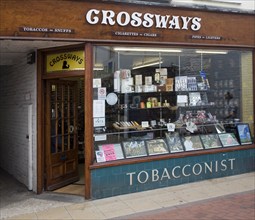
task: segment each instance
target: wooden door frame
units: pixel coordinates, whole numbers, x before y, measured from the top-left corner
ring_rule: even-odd
[[[93,163],[93,152],[92,154],[94,144],[93,139],[93,55],[92,57],[93,51],[93,47],[91,43],[87,43],[85,46],[85,61],[86,69],[85,67],[84,86],[84,134],[85,152],[86,152],[84,156],[85,158],[84,176],[85,178],[85,199],[90,199],[91,197],[91,176],[90,167]]]
[[[45,58],[48,53],[53,51],[55,52],[59,52],[59,48],[41,50],[37,52],[37,190],[37,194],[41,194],[44,190],[45,182],[45,142],[44,138],[45,134],[44,130],[45,124],[45,115],[44,111],[45,105],[44,98],[46,90],[45,86],[47,78],[48,79],[63,77],[69,77],[78,76],[84,78],[84,112],[85,110],[84,119],[84,138],[85,145],[84,154],[85,162],[84,166],[85,188],[85,193],[84,197],[87,199],[91,199],[91,173],[89,168],[93,161],[93,157],[92,150],[91,146],[93,146],[93,121],[92,117],[93,113],[93,100],[92,96],[93,92],[92,86],[93,78],[93,58],[92,54],[93,50],[93,47],[91,43],[83,44],[83,48],[79,47],[78,49],[84,50],[85,52],[85,60],[84,64],[86,68],[84,71],[71,71],[62,75],[60,74],[55,74],[52,76],[47,76],[45,68]],[[61,52],[64,51],[77,50],[77,47],[68,46],[61,48]]]
[[[44,108],[45,116],[45,136],[44,140],[46,145],[45,152],[45,174],[46,178],[45,187],[48,190],[52,190],[63,187],[65,185],[78,181],[79,176],[78,171],[78,132],[76,128],[73,133],[74,137],[73,148],[71,148],[71,144],[67,146],[67,150],[64,146],[64,128],[64,121],[67,120],[70,124],[70,116],[64,114],[64,101],[69,101],[65,99],[64,88],[68,91],[71,86],[72,93],[68,92],[68,97],[72,95],[71,99],[73,100],[72,105],[70,108],[74,109],[72,117],[73,123],[74,128],[77,127],[77,122],[78,118],[77,111],[78,111],[77,104],[78,86],[77,82],[65,80],[50,80],[52,79],[46,81],[45,110]],[[61,130],[60,128],[62,142],[60,151],[55,148],[55,152],[50,151],[52,146],[51,139],[52,124],[51,122],[52,118],[51,114],[51,99],[52,85],[56,85],[56,91],[54,99],[55,106],[56,105],[58,101],[57,98],[60,90],[60,97],[61,103],[60,107],[61,117],[60,115],[61,123]],[[63,166],[65,167],[63,175],[53,178],[52,175],[53,167],[57,167]],[[57,105],[55,107],[56,117],[53,124],[58,128],[58,121],[59,119]],[[71,163],[75,164],[74,168],[70,174],[66,170],[66,166]],[[67,155],[67,160],[62,161],[60,158],[60,154],[63,155],[63,154]],[[68,107],[71,102],[67,102]],[[68,130],[68,138],[70,134]],[[58,133],[54,135],[58,135]]]

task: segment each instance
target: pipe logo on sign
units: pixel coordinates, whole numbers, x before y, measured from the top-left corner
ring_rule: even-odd
[[[47,55],[47,72],[63,71],[78,70],[84,70],[85,68],[84,57],[85,59],[84,51],[74,51],[72,52],[68,52],[56,54],[53,54]]]

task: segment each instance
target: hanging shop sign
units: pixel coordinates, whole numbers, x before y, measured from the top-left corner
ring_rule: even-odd
[[[148,13],[134,12],[130,14],[129,12],[123,11],[117,13],[112,10],[104,10],[90,9],[86,14],[86,20],[89,24],[94,25],[99,24],[104,25],[108,25],[112,26],[117,25],[123,27],[130,25],[133,27],[138,27],[151,28],[153,27],[161,29],[186,30],[196,31],[200,30],[201,26],[201,18],[199,17],[180,16],[172,15],[164,15]]]
[[[47,55],[47,60],[46,58],[47,66],[47,73],[51,72],[62,71],[82,70],[86,69],[85,68],[84,57],[85,59],[84,51],[73,51],[71,52],[66,52],[62,53],[54,54]]]

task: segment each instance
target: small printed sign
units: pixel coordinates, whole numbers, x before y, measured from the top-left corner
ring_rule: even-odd
[[[94,127],[100,127],[105,126],[105,118],[103,117],[99,118],[95,118],[93,119],[94,121]]]
[[[106,87],[101,87],[99,88],[98,89],[98,99],[101,100],[105,100],[106,98]]]
[[[209,36],[205,35],[191,35],[190,38],[196,40],[217,40],[215,41],[223,40],[223,37],[221,36],[211,36],[207,35]]]
[[[97,151],[96,152],[96,158],[98,163],[103,162],[107,161],[106,160],[105,155],[103,150],[99,150]]]
[[[173,123],[167,123],[167,128],[169,132],[174,132],[175,130],[175,124]]]
[[[95,142],[96,141],[103,141],[107,140],[107,136],[103,134],[104,135],[94,135]]]
[[[119,31],[116,31],[112,32],[112,35],[115,36],[123,36],[127,37],[125,36],[134,37],[146,37],[153,38],[160,37],[160,34],[156,33],[140,32],[135,32]]]
[[[93,88],[97,88],[101,87],[101,78],[94,78],[93,81]]]
[[[56,28],[40,27],[32,27],[22,26],[24,27],[19,27],[19,31],[22,32],[29,32],[46,33],[56,33],[69,34],[73,34],[75,32],[74,29],[64,28]]]

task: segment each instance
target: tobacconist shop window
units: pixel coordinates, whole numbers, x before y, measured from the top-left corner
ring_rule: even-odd
[[[253,143],[253,102],[252,65],[252,55],[250,51],[172,48],[159,48],[94,46],[94,55],[93,88],[94,89],[93,108],[95,162],[100,163],[110,161],[137,158],[196,150],[201,151],[213,148],[231,147]]]

